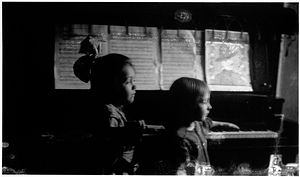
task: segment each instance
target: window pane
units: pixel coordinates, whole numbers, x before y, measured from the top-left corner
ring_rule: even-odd
[[[157,28],[143,27],[129,27],[126,35],[126,27],[122,26],[111,26],[110,30],[111,32],[108,49],[110,53],[117,53],[122,54],[131,58],[132,62],[135,67],[136,73],[136,82],[137,90],[159,90],[158,79],[158,71],[159,65],[157,56],[159,55],[157,50],[158,46],[157,33]]]
[[[201,34],[199,30],[195,36],[195,31],[191,30],[163,30],[161,37],[162,39],[162,64],[161,75],[162,73],[161,82],[161,88],[164,90],[168,90],[173,81],[181,77],[190,77],[197,78],[203,80],[203,72],[201,64],[200,50],[201,38]]]
[[[252,91],[250,76],[249,59],[249,36],[247,32],[222,31],[218,30],[206,30],[205,57],[206,55],[206,70],[207,82],[209,86],[212,91]]]

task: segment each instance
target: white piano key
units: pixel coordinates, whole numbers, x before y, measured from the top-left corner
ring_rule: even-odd
[[[206,135],[207,139],[235,139],[260,138],[274,138],[274,139],[278,137],[278,133],[277,132],[269,131],[271,130],[267,130],[265,131],[246,131],[228,132],[209,132],[207,136]]]

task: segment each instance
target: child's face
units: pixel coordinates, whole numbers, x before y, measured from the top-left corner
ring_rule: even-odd
[[[128,65],[126,65],[123,69],[124,79],[122,79],[123,81],[121,85],[122,92],[121,97],[122,97],[121,99],[122,103],[126,104],[127,103],[132,103],[134,101],[135,93],[136,93],[135,91],[136,87],[134,83],[135,73],[135,71],[132,66]]]
[[[209,113],[210,109],[212,109],[212,107],[210,103],[210,93],[208,92],[206,93],[205,93],[203,97],[198,97],[196,101],[195,113],[195,117],[197,121],[201,121],[205,119]]]

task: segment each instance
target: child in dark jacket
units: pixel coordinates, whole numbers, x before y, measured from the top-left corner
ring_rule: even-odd
[[[97,160],[93,166],[98,170],[99,174],[105,174],[110,175],[114,174],[119,175],[127,174],[131,175],[134,174],[138,166],[136,155],[136,153],[140,143],[143,129],[145,129],[145,122],[142,120],[131,120],[129,116],[126,114],[125,107],[133,102],[136,92],[136,86],[134,82],[135,76],[135,70],[129,58],[120,54],[110,54],[100,57],[95,57],[87,55],[80,58],[74,66],[75,75],[83,81],[91,83],[91,104],[89,113],[85,127],[92,135],[90,149]]]

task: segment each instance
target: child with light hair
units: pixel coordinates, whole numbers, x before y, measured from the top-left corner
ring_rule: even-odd
[[[162,173],[167,174],[187,175],[194,174],[204,174],[203,170],[207,171],[210,165],[209,155],[207,149],[207,141],[206,136],[212,127],[221,126],[231,127],[238,130],[240,128],[234,124],[225,122],[215,121],[207,117],[212,107],[210,103],[210,91],[205,82],[193,78],[183,77],[174,81],[170,88],[170,101],[171,107],[168,121],[165,125],[169,139],[168,144],[168,153],[167,160],[163,162],[166,169],[162,169]]]

